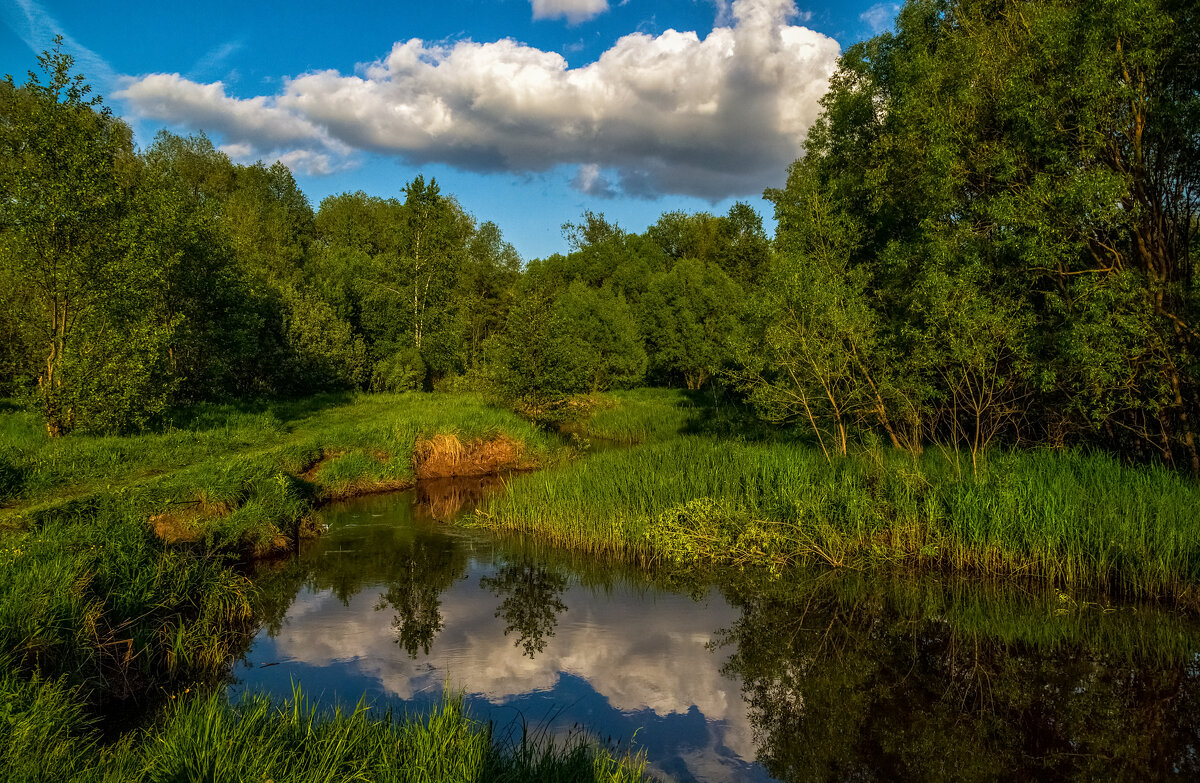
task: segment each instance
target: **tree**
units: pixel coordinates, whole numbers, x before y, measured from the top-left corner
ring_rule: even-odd
[[[879,392],[876,420],[894,436],[915,416],[925,437],[970,441],[974,452],[987,431],[1011,441],[1088,439],[1143,458],[1156,451],[1167,461],[1200,469],[1195,419],[1200,412],[1200,369],[1195,348],[1200,301],[1190,259],[1197,233],[1200,79],[1196,65],[1200,42],[1194,4],[1160,0],[1103,0],[1090,4],[1013,0],[913,0],[898,15],[896,30],[846,49],[806,144],[802,172],[821,208],[780,221],[780,249],[822,218],[854,227],[854,236],[832,278],[867,319],[879,360],[869,374]],[[790,180],[780,206],[796,204]]]
[[[510,309],[504,332],[490,345],[490,371],[503,396],[541,418],[552,418],[565,412],[570,396],[581,393],[634,386],[644,377],[647,360],[641,344],[632,310],[622,296],[607,289],[593,289],[578,281],[557,293],[526,283]]]
[[[43,360],[36,374],[38,400],[51,436],[63,435],[81,421],[81,405],[94,407],[81,383],[102,367],[122,378],[113,362],[124,363],[126,371],[138,369],[144,351],[152,355],[165,338],[141,323],[136,340],[125,341],[118,321],[137,312],[121,308],[135,303],[142,294],[144,268],[121,252],[121,227],[135,168],[130,130],[101,105],[82,75],[72,73],[74,59],[62,51],[61,36],[52,50],[39,56],[42,76],[31,72],[25,85],[18,88],[9,76],[0,87],[0,255],[8,280],[17,286],[5,293],[27,302],[22,327],[42,349]]]
[[[686,258],[677,262],[669,272],[656,276],[640,303],[642,333],[645,339],[650,369],[665,378],[682,377],[688,389],[698,389],[727,365],[733,358],[733,346],[738,342],[741,326],[743,291],[719,267],[713,264]]]

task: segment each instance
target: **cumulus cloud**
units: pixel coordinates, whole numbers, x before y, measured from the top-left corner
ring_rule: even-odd
[[[608,10],[607,0],[532,0],[533,19],[543,19],[561,17],[566,19],[569,24],[575,24],[592,18]]]
[[[889,28],[900,9],[900,5],[895,3],[884,3],[875,4],[860,14],[860,19],[870,30],[874,34],[878,34]]]
[[[279,160],[292,167],[313,174],[328,174],[349,164],[350,148],[301,115],[278,106],[272,97],[240,99],[227,96],[223,82],[201,84],[174,74],[154,74],[138,79],[126,79],[115,97],[135,105],[140,116],[188,126],[220,135],[225,141],[221,148],[235,160],[250,161],[259,159]]]
[[[389,54],[349,75],[332,70],[311,72],[286,80],[280,94],[242,99],[229,96],[221,82],[202,84],[171,74],[154,74],[130,81],[119,95],[136,114],[162,121],[221,133],[225,141],[277,152],[290,148],[307,150],[334,167],[355,149],[400,156],[412,164],[442,163],[477,172],[543,172],[562,165],[578,166],[575,185],[583,190],[648,197],[669,193],[692,195],[713,200],[761,192],[765,185],[780,180],[785,167],[798,155],[840,51],[835,40],[792,23],[797,13],[793,0],[736,0],[730,8],[731,20],[702,39],[695,32],[633,33],[619,39],[593,63],[571,69],[562,56],[507,39],[484,44],[468,40],[443,45],[415,39],[397,43]]]

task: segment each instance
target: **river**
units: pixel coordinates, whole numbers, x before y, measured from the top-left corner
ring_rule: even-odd
[[[306,545],[297,557],[261,570],[263,625],[245,657],[234,667],[231,691],[262,690],[288,698],[295,683],[325,704],[420,711],[449,690],[463,693],[475,717],[492,722],[499,737],[584,732],[619,749],[643,750],[654,773],[676,782],[837,779],[1145,779],[1200,776],[1196,750],[1200,719],[1200,629],[1191,614],[1155,606],[1127,606],[1033,587],[926,575],[902,577],[804,570],[765,582],[734,574],[681,581],[448,524],[497,486],[492,480],[424,484],[416,491],[356,499],[326,508],[327,535]]]

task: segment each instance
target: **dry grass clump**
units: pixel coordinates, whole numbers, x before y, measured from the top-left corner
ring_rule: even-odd
[[[454,434],[439,434],[427,439],[419,438],[414,445],[413,456],[414,473],[418,479],[442,478],[485,475],[523,468],[524,444],[501,433],[490,437],[470,441],[465,444]]]

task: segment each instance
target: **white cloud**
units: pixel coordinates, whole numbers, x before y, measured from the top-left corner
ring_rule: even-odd
[[[569,24],[575,24],[592,18],[608,10],[608,0],[532,0],[533,19],[546,19],[560,17],[565,18]]]
[[[219,135],[225,141],[221,149],[234,158],[244,162],[280,160],[291,167],[313,174],[327,174],[350,165],[350,148],[330,136],[320,127],[295,113],[279,107],[271,96],[240,99],[227,96],[223,82],[201,84],[174,74],[153,74],[136,80],[127,78],[115,96],[135,106],[140,116],[201,129]]]
[[[507,39],[485,44],[467,40],[445,45],[414,39],[396,44],[388,55],[348,75],[332,70],[311,72],[286,80],[280,94],[242,99],[228,96],[221,82],[201,84],[168,74],[154,74],[130,81],[119,95],[138,116],[222,134],[224,142],[250,144],[257,152],[302,149],[327,156],[326,165],[335,166],[354,149],[397,155],[414,164],[439,162],[474,171],[537,172],[563,165],[580,166],[577,187],[649,197],[667,193],[694,195],[713,200],[756,193],[782,179],[785,168],[798,154],[840,52],[835,40],[790,22],[797,13],[792,0],[737,0],[731,6],[732,22],[701,39],[696,33],[669,30],[657,36],[637,33],[622,37],[595,62],[573,69],[560,54],[544,51]]]
[[[600,168],[597,164],[585,164],[580,166],[575,177],[571,181],[572,187],[582,193],[600,198],[613,198],[618,195],[609,179],[602,174]]]
[[[874,34],[878,34],[891,27],[893,20],[900,9],[900,5],[895,3],[884,3],[875,4],[860,14],[859,18],[870,30]]]

